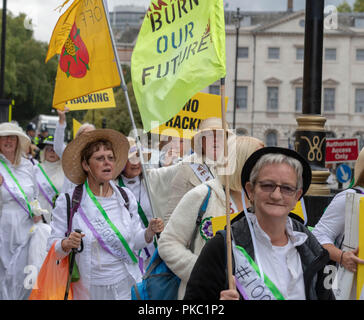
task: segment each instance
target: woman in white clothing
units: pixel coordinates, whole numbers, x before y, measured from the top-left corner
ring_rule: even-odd
[[[47,223],[50,223],[51,217],[51,213],[56,199],[60,193],[62,187],[64,182],[64,174],[61,161],[59,157],[54,150],[54,140],[52,136],[48,136],[39,146],[42,150],[40,153],[40,163],[37,164],[35,168],[37,181],[40,192],[38,199],[41,205],[41,207],[48,210],[48,214],[44,215],[44,217]]]
[[[138,203],[138,213],[143,227],[147,228],[151,219],[153,218],[153,214],[147,191],[143,179],[142,168],[135,140],[128,136],[129,146],[130,146],[127,163],[124,169],[117,179],[116,183],[121,187],[125,187],[132,191]],[[156,247],[156,242],[154,241],[138,253],[140,258],[143,263],[143,268],[146,268],[150,259],[154,252]],[[144,162],[147,162],[150,157],[151,153],[146,151],[143,151]]]
[[[225,203],[226,199],[223,183],[224,179],[220,175],[218,178],[199,185],[186,193],[182,198],[173,212],[169,221],[159,239],[159,253],[161,257],[172,271],[182,280],[178,292],[178,299],[182,299],[184,295],[187,282],[190,276],[193,267],[203,247],[212,236],[211,229],[211,218],[224,215],[226,211]],[[242,188],[240,180],[241,171],[246,159],[256,150],[263,147],[264,143],[258,139],[252,137],[242,136],[238,137],[234,136],[229,144],[229,163],[233,169],[231,175],[229,175],[230,187],[230,197],[231,201],[230,206],[232,212],[238,212],[242,211]],[[208,192],[208,187],[211,187],[211,193],[206,210],[202,217],[199,226],[199,231],[194,235],[195,226],[199,210]],[[233,142],[236,142],[236,150]]]
[[[161,219],[153,219],[146,230],[142,228],[137,211],[137,203],[133,194],[126,188],[118,188],[113,182],[124,167],[127,160],[129,145],[127,139],[121,133],[108,129],[88,131],[68,144],[63,154],[62,161],[64,171],[69,180],[78,185],[77,190],[81,191],[79,208],[70,221],[72,226],[67,224],[67,207],[66,196],[62,193],[58,198],[53,212],[52,233],[48,243],[49,248],[55,241],[55,250],[60,259],[66,257],[70,252],[72,248],[79,248],[82,239],[85,249],[75,257],[79,269],[80,280],[73,284],[73,293],[74,299],[130,299],[130,290],[132,285],[141,280],[141,273],[135,251],[143,248],[152,241],[155,233],[160,232],[162,223]],[[82,229],[82,234],[71,231],[75,229]]]
[[[0,126],[0,201],[1,205],[0,220],[0,300],[15,300],[26,299],[30,292],[30,287],[24,286],[24,280],[26,276],[24,269],[28,263],[28,253],[31,236],[31,232],[35,222],[41,221],[41,217],[35,215],[39,213],[35,206],[34,200],[38,198],[38,190],[35,178],[33,163],[21,156],[28,150],[30,144],[30,140],[19,126],[14,123],[2,123]]]
[[[358,248],[345,251],[340,248],[344,236],[345,222],[345,210],[346,194],[350,192],[364,194],[364,147],[360,153],[356,161],[354,171],[355,176],[354,179],[354,187],[338,193],[330,203],[319,221],[314,228],[313,233],[323,247],[329,251],[331,260],[335,261],[351,272],[357,272],[357,264],[364,264],[364,260],[358,258]]]

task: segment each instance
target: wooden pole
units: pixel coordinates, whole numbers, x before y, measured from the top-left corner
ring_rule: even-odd
[[[221,98],[221,104],[222,124],[224,132],[224,164],[225,170],[224,174],[225,184],[226,206],[225,204],[226,216],[226,231],[227,263],[228,281],[229,285],[229,289],[235,288],[234,280],[232,274],[232,251],[231,234],[230,211],[230,187],[229,178],[227,174],[228,170],[228,152],[227,133],[225,103],[225,78],[221,78],[220,92]]]

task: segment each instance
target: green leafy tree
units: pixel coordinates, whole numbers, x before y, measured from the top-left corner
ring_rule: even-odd
[[[356,0],[354,3],[353,7],[353,11],[356,12],[364,12],[364,0]]]
[[[14,99],[15,105],[13,112],[13,119],[17,121],[23,126],[38,114],[51,114],[51,107],[57,67],[57,60],[53,59],[46,64],[44,63],[48,45],[46,43],[35,40],[33,36],[33,31],[24,27],[25,14],[20,14],[16,17],[9,11],[7,17],[6,48],[4,94],[6,99]],[[0,16],[0,22],[2,19],[2,12]]]
[[[340,12],[352,12],[352,9],[350,5],[347,1],[345,1],[338,6],[337,7],[337,11]]]

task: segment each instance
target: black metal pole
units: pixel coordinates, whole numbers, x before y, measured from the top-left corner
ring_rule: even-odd
[[[324,23],[324,0],[306,0],[305,26],[304,47],[303,93],[302,102],[302,116],[296,118],[298,125],[296,132],[295,150],[299,153],[309,162],[312,170],[312,181],[309,189],[304,197],[305,207],[307,212],[308,222],[308,226],[314,226],[321,217],[325,209],[332,199],[327,183],[327,179],[330,173],[325,167],[326,132],[325,127],[326,118],[321,115],[322,74]]]
[[[6,45],[5,47],[6,41],[6,26],[7,6],[7,0],[3,0],[2,20],[2,29],[1,48],[1,60],[0,79],[0,99],[5,97],[4,96],[4,85],[5,65],[5,51]]]
[[[305,26],[304,49],[304,64],[303,89],[302,114],[321,114],[321,103],[322,81],[323,39],[324,13],[324,0],[306,0]]]
[[[236,112],[237,104],[236,106],[237,96],[236,98],[237,92],[237,79],[238,59],[238,47],[239,39],[240,19],[240,9],[238,6],[237,10],[237,14],[236,19],[237,19],[236,32],[236,47],[235,66],[235,70],[234,89],[234,97],[233,116],[233,129],[235,129],[236,119]]]

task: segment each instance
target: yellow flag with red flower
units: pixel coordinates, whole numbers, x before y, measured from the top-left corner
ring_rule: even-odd
[[[111,38],[109,31],[107,18],[102,0],[75,0],[59,19],[54,29],[50,42],[46,58],[46,62],[58,53],[59,61],[52,105],[56,108],[63,109],[65,103],[70,100],[81,97],[94,92],[109,88],[115,87],[120,85],[120,78],[118,73],[117,64],[114,54]],[[66,1],[63,6],[68,2]]]

